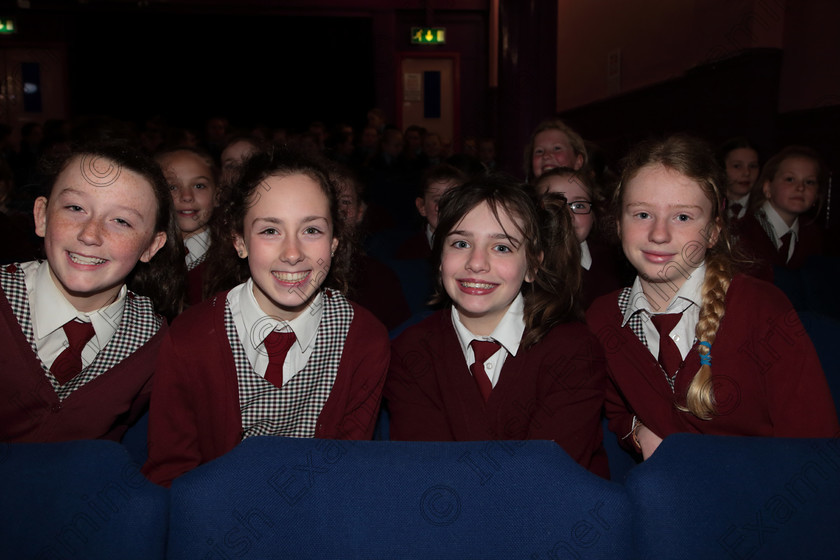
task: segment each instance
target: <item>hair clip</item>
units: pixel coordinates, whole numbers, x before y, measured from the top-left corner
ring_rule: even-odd
[[[712,359],[710,351],[711,351],[711,344],[706,341],[699,342],[699,346],[704,346],[708,348],[710,352],[704,353],[700,352],[700,357],[701,365],[711,366],[711,361]]]

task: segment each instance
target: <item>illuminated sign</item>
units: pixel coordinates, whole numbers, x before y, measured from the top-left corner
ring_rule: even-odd
[[[411,29],[411,44],[446,44],[446,32],[445,28],[435,28],[413,27]]]
[[[11,34],[16,32],[17,27],[14,19],[10,18],[0,18],[0,34]]]

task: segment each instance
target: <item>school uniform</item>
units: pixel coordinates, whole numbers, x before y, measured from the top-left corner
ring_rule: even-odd
[[[420,323],[409,328],[393,342],[391,364],[384,392],[391,416],[390,433],[394,440],[450,441],[550,439],[557,443],[582,466],[604,477],[608,476],[607,460],[602,443],[600,419],[606,381],[603,354],[597,341],[580,322],[557,325],[531,348],[519,346],[524,330],[522,295],[513,302],[491,337],[476,337],[461,324],[456,308],[438,311]],[[493,387],[486,402],[470,369],[476,359],[470,343],[473,338],[497,340],[502,348],[484,363],[485,372]]]
[[[667,375],[658,362],[660,338],[650,316],[663,310],[651,309],[637,279],[635,285],[597,299],[587,312],[588,324],[605,349],[611,383],[607,389],[606,411],[611,429],[627,449],[635,450],[630,437],[634,416],[661,438],[680,432],[720,435],[790,437],[835,437],[840,429],[831,395],[816,352],[789,301],[775,286],[749,276],[735,275],[727,292],[725,313],[711,348],[711,370],[717,413],[711,420],[701,420],[690,413],[678,410],[675,405],[685,406],[685,396],[689,385],[701,364],[694,332],[698,318],[705,264],[696,270],[676,294],[667,313],[684,311],[681,320],[668,335],[677,345],[683,360],[674,376]]]
[[[810,256],[823,253],[822,233],[816,224],[804,224],[798,217],[791,226],[787,226],[769,202],[765,202],[758,211],[738,221],[735,227],[737,242],[741,248],[755,262],[747,272],[751,275],[769,281],[773,280],[772,267],[795,269],[801,268]],[[790,232],[790,245],[785,255],[781,249],[783,245],[783,237]]]
[[[582,289],[582,296],[583,308],[585,309],[596,299],[621,287],[621,283],[616,265],[617,258],[616,251],[604,242],[597,239],[585,240],[581,243]]]
[[[749,206],[750,192],[745,195],[737,199],[727,199],[726,206],[727,215],[731,221],[734,221],[742,219],[746,216]]]
[[[187,271],[186,294],[186,301],[187,305],[194,305],[203,300],[203,292],[204,278],[206,271],[207,265],[206,261],[210,245],[210,232],[209,229],[188,238],[184,241],[186,255],[185,260]]]
[[[47,442],[80,439],[100,439],[120,440],[126,429],[144,414],[148,405],[154,361],[166,330],[165,320],[155,314],[150,300],[123,289],[116,301],[102,309],[88,313],[78,312],[59,291],[50,277],[48,262],[31,262],[0,267],[0,346],[0,373],[3,379],[3,397],[0,401],[0,439],[10,442]],[[51,369],[69,343],[62,324],[75,320],[92,324],[95,332],[81,352],[81,372],[62,384]]]
[[[168,486],[174,478],[233,449],[244,438],[260,435],[338,439],[370,439],[373,434],[390,353],[386,330],[368,311],[347,301],[341,293],[326,288],[299,317],[289,323],[279,322],[258,310],[250,280],[228,292],[223,292],[189,309],[175,320],[163,343],[157,365],[149,428],[149,459],[143,471],[152,481]],[[268,359],[263,338],[274,330],[291,330],[297,336],[283,363],[283,384],[278,388],[265,378]]]
[[[396,273],[384,263],[368,255],[357,255],[353,279],[349,288],[348,298],[370,311],[389,330],[394,329],[410,318],[411,310],[406,300],[400,280]]]

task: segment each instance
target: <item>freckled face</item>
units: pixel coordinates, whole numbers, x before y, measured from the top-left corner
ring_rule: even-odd
[[[534,177],[538,178],[547,170],[558,167],[568,167],[578,170],[583,166],[583,155],[575,153],[567,135],[563,131],[556,129],[548,129],[536,134],[532,155],[532,168]]]
[[[712,222],[712,203],[707,197],[699,184],[677,172],[660,165],[643,167],[624,187],[621,212],[619,220],[619,235],[625,255],[637,271],[644,287],[656,284],[673,283],[677,288],[667,292],[672,295],[685,283],[684,273],[689,275],[702,263],[707,249],[714,245],[720,232],[720,224]]]
[[[49,199],[39,196],[34,205],[36,233],[43,238],[52,278],[59,290],[75,308],[81,311],[93,311],[113,302],[129,274],[139,261],[148,262],[165,243],[166,233],[154,231],[158,206],[152,185],[140,175],[126,169],[105,158],[88,156],[76,156],[70,160],[56,180]],[[107,174],[116,180],[99,181]],[[103,172],[97,178],[96,170]]]
[[[308,306],[324,282],[331,264],[331,255],[338,246],[338,239],[333,236],[333,225],[327,196],[317,182],[302,173],[282,177],[274,176],[268,177],[252,196],[251,204],[245,216],[242,235],[236,235],[234,244],[241,255],[246,256],[254,285],[254,295],[261,309],[267,314],[282,320],[293,320]]]
[[[459,313],[463,324],[474,334],[489,335],[496,327],[513,301],[520,292],[523,282],[532,280],[528,267],[520,222],[500,208],[498,221],[488,204],[484,202],[467,213],[464,217],[447,236],[442,253],[440,273],[443,286]]]

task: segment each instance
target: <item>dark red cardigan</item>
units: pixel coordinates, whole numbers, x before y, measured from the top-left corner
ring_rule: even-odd
[[[630,326],[621,327],[622,316],[618,306],[618,292],[599,298],[588,310],[587,317],[590,328],[599,338],[606,354],[609,374],[613,383],[608,387],[606,410],[612,431],[621,438],[630,431],[632,414],[636,414],[644,424],[661,437],[680,432],[743,436],[805,437],[836,437],[840,431],[833,401],[816,352],[794,309],[781,291],[769,283],[742,274],[734,278],[727,293],[725,314],[711,349],[713,388],[719,413],[710,420],[702,420],[687,412],[678,411],[674,403],[684,405],[687,388],[700,366],[699,355],[695,345],[677,375],[673,393],[656,359],[631,330]],[[624,439],[624,447],[631,448],[630,439]]]
[[[2,397],[0,397],[0,440],[7,442],[49,442],[82,439],[106,439],[119,441],[126,430],[144,414],[148,405],[155,359],[167,328],[165,324],[146,343],[109,370],[74,391],[61,402],[44,371],[40,361],[25,337],[4,293],[0,290],[0,375],[3,381]]]
[[[391,417],[391,438],[397,440],[446,441],[545,439],[555,441],[576,461],[596,474],[608,477],[608,467],[602,440],[600,420],[606,382],[603,354],[597,341],[581,323],[561,324],[550,331],[540,342],[529,348],[520,347],[518,354],[506,358],[498,383],[485,403],[467,366],[453,326],[449,309],[444,309],[407,330],[392,344],[392,358],[385,393]]]
[[[224,310],[227,293],[223,292],[189,309],[175,320],[163,342],[157,364],[151,403],[149,427],[149,458],[142,471],[153,481],[168,486],[174,478],[233,449],[243,439],[237,375],[233,355],[224,324]],[[374,430],[390,354],[387,333],[382,325],[367,311],[353,303],[354,316],[346,340],[334,385],[318,419],[315,437],[330,439],[371,439]]]

